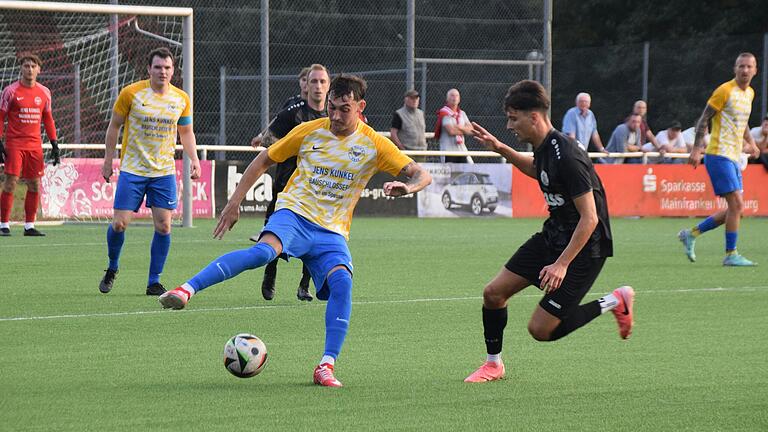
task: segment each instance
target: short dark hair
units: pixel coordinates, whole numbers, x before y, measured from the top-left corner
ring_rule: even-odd
[[[159,57],[163,59],[170,58],[175,67],[175,59],[173,54],[168,48],[164,47],[154,48],[147,56],[148,66],[151,66],[153,61],[154,57]]]
[[[310,67],[303,67],[298,75],[298,77],[300,80],[307,77],[310,71]]]
[[[504,107],[505,111],[512,109],[520,111],[541,111],[545,112],[549,110],[550,106],[550,100],[544,88],[540,83],[530,80],[523,80],[513,85],[509,88],[504,101]]]
[[[354,100],[359,101],[365,98],[367,87],[366,81],[361,77],[354,75],[341,73],[335,76],[330,83],[329,94],[329,98],[343,97],[352,94]]]
[[[19,64],[22,65],[27,61],[31,61],[35,63],[40,67],[42,67],[42,61],[39,56],[33,53],[24,53],[20,55],[19,60]]]

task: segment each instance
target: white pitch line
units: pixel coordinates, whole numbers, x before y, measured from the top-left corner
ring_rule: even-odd
[[[22,244],[0,245],[0,250],[14,248],[38,248],[42,246],[46,247],[62,247],[85,246],[102,246],[106,247],[106,241],[101,241],[99,242],[69,243],[52,243],[48,244],[40,243],[26,243]],[[173,239],[173,245],[182,244],[206,243],[214,241],[214,239],[186,240],[177,240]],[[215,240],[225,244],[233,244],[237,243],[248,244],[248,239],[227,239],[225,240]],[[145,241],[138,240],[133,242],[129,241],[124,242],[127,245],[133,245],[137,244],[146,245]]]
[[[43,320],[88,318],[152,315],[166,313],[175,313],[175,311],[159,310],[105,313],[53,315],[22,317],[8,317],[0,318],[0,322],[34,321]],[[711,292],[727,292],[768,290],[768,286],[746,286],[744,287],[717,287],[682,289],[638,291],[638,295],[655,294],[672,294],[698,292],[706,293]],[[389,300],[353,301],[352,305],[370,305],[391,304],[458,301],[472,300],[478,301],[483,299],[479,296],[469,296],[465,297],[431,298]],[[222,312],[273,309],[293,309],[310,307],[314,305],[267,305],[211,308],[189,309],[183,313]],[[516,295],[516,297],[540,297],[542,293]],[[589,293],[588,296],[601,296],[608,293]],[[314,303],[316,307],[324,303]]]

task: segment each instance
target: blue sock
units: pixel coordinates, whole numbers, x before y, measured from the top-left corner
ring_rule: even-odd
[[[269,245],[265,243],[259,243],[251,248],[231,252],[220,257],[212,262],[187,282],[193,289],[197,292],[215,284],[231,278],[248,269],[253,269],[264,265],[275,259],[277,255],[275,250]]]
[[[700,223],[699,223],[697,227],[700,232],[700,234],[718,227],[720,225],[710,216],[704,220]]]
[[[736,249],[738,234],[738,232],[729,232],[727,230],[725,234],[726,252],[735,251]]]
[[[155,232],[151,245],[150,256],[149,274],[148,281],[148,286],[155,283],[159,283],[166,259],[169,252],[171,241],[171,237],[170,233],[166,234]]]
[[[334,271],[327,279],[327,283],[329,288],[330,294],[326,308],[325,320],[326,326],[325,348],[324,355],[328,355],[334,358],[338,357],[348,330],[351,313],[351,305],[352,281],[351,274],[345,269]]]
[[[125,232],[118,232],[114,230],[112,224],[109,224],[107,232],[107,240],[109,263],[108,268],[112,270],[117,270],[119,267],[119,259],[125,236]]]

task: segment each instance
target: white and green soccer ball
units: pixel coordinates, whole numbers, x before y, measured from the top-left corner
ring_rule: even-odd
[[[245,333],[241,333],[234,336],[227,341],[224,347],[223,357],[225,368],[233,375],[240,378],[247,378],[252,377],[260,373],[266,365],[268,360],[268,355],[266,346],[262,340],[251,334]]]

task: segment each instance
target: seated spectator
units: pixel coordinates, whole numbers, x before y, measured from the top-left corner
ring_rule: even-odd
[[[577,140],[581,148],[587,151],[605,152],[605,150],[598,132],[596,118],[594,114],[590,109],[591,103],[591,96],[587,93],[579,93],[576,98],[576,105],[568,110],[563,118],[562,131],[565,134]]]
[[[615,128],[606,147],[606,151],[615,153],[636,152],[641,151],[640,134],[640,125],[642,120],[640,114],[632,114],[627,118],[626,122],[619,125]],[[642,158],[607,158],[605,162],[614,164],[629,163],[642,163]]]
[[[653,143],[647,142],[642,147],[642,152],[657,151],[662,154],[662,157],[656,158],[649,158],[649,163],[665,163],[682,164],[686,163],[686,159],[678,158],[663,157],[664,153],[689,153],[691,149],[686,143],[681,133],[681,125],[679,121],[675,120],[670,124],[668,128],[659,132],[655,137],[659,147],[654,147]]]
[[[762,120],[762,125],[754,128],[750,129],[750,133],[761,152],[760,157],[753,163],[762,163],[764,167],[768,170],[768,115]]]

